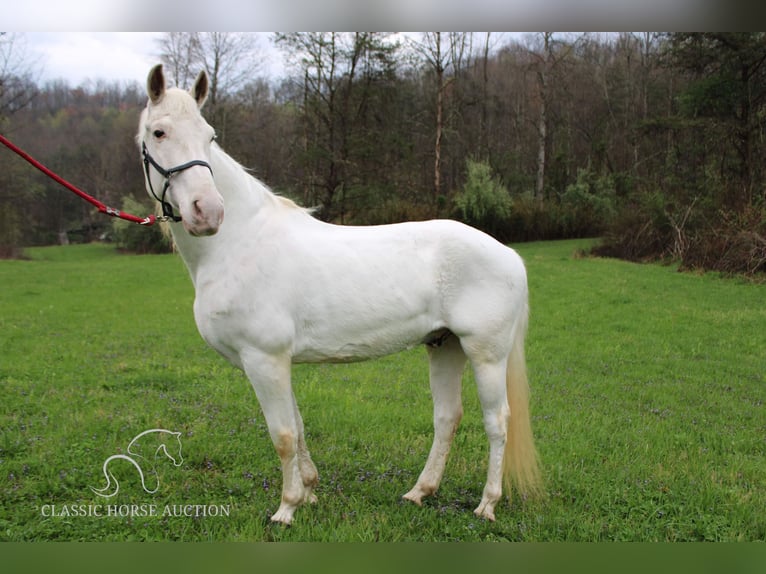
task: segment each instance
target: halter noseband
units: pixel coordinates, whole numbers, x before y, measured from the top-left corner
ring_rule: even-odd
[[[206,162],[202,160],[193,160],[183,164],[168,169],[162,168],[149,153],[144,142],[142,142],[142,148],[143,160],[146,178],[151,192],[154,197],[162,206],[163,217],[178,222],[183,218],[174,214],[173,206],[169,202],[165,200],[167,190],[168,190],[172,176],[189,168],[195,166],[202,166],[208,168],[213,175],[212,167]],[[162,191],[159,197],[155,192],[151,180],[149,167],[151,164],[165,179]]]

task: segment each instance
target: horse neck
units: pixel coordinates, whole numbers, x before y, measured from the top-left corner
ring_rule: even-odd
[[[199,238],[188,235],[180,222],[171,224],[171,231],[176,246],[188,269],[196,286],[198,271],[205,261],[211,258],[220,258],[224,252],[240,241],[248,222],[269,208],[274,208],[277,204],[275,197],[266,187],[253,177],[239,164],[217,145],[212,145],[210,162],[217,188],[224,200],[224,221],[216,235]]]
[[[269,204],[272,195],[270,191],[253,177],[237,162],[217,145],[211,146],[211,165],[217,187],[224,199],[225,216],[230,222],[252,217],[265,206]],[[230,230],[234,226],[228,226]]]

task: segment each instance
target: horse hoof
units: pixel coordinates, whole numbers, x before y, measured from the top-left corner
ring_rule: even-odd
[[[411,502],[412,502],[418,506],[422,507],[422,494],[413,490],[402,496],[402,498]]]
[[[494,523],[496,519],[494,513],[494,509],[488,505],[483,503],[473,512],[477,517],[486,519]]]
[[[271,523],[278,523],[282,524],[286,526],[290,526],[292,522],[293,516],[293,510],[291,510],[280,508],[275,514],[271,516]]]

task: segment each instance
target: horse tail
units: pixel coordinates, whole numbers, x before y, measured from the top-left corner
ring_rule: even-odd
[[[529,410],[529,387],[527,377],[524,346],[528,323],[528,303],[524,301],[522,312],[516,323],[514,330],[512,348],[507,361],[506,382],[507,396],[510,409],[510,417],[507,432],[503,464],[503,473],[506,489],[510,500],[513,487],[517,489],[523,499],[542,497],[544,490],[538,455],[534,443]]]

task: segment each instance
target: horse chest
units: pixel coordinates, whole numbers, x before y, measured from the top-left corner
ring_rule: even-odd
[[[208,344],[235,364],[239,363],[238,356],[244,348],[258,348],[265,351],[280,353],[290,347],[292,335],[291,321],[278,303],[264,294],[260,295],[252,290],[234,289],[224,281],[216,281],[205,285],[197,290],[194,306],[194,316],[199,333]]]

